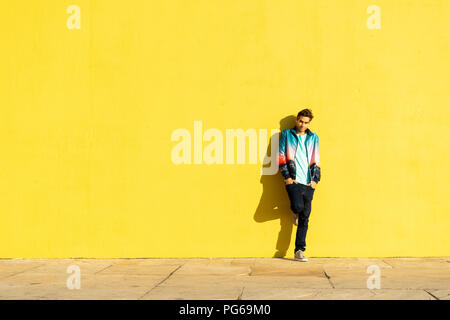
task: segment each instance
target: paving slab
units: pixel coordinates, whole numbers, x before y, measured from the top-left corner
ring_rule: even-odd
[[[262,289],[261,287],[257,286],[246,286],[243,290],[241,298],[243,300],[292,300],[311,299],[319,293],[319,289],[309,289],[293,287],[286,287],[266,288]]]
[[[45,264],[45,262],[34,261],[24,261],[13,259],[11,260],[0,260],[0,279],[4,278],[29,270],[36,268]]]
[[[323,261],[323,260],[319,262],[314,260],[310,263],[314,263],[322,265],[327,271],[327,272],[331,272],[333,270],[362,270],[366,271],[368,267],[373,266],[377,266],[381,269],[392,269],[392,266],[381,259],[353,259],[348,262],[344,260],[339,261],[328,260],[330,261]]]
[[[308,276],[325,277],[322,265],[307,264],[296,261],[293,263],[271,264],[266,263],[257,261],[251,266],[251,276],[261,276],[265,275],[270,276]]]
[[[244,286],[244,281],[248,276],[247,274],[243,275],[225,274],[179,274],[176,272],[171,277],[166,279],[144,296],[141,299],[197,299],[201,300],[208,299],[237,299]]]
[[[163,300],[167,299],[176,300],[185,299],[200,300],[208,300],[212,299],[217,300],[236,300],[241,294],[243,287],[235,283],[208,284],[203,282],[200,284],[182,284],[174,286],[161,285],[156,287],[140,298],[146,300]]]
[[[197,274],[208,275],[248,275],[251,270],[249,266],[232,264],[232,261],[227,262],[223,262],[223,261],[205,264],[194,261],[195,262],[188,262],[182,265],[177,272],[178,275],[193,275]]]
[[[399,258],[395,259],[391,258],[386,258],[382,260],[390,265],[394,268],[411,269],[439,269],[450,270],[450,264],[447,259],[443,258]]]
[[[256,259],[257,258],[234,258],[231,263],[233,265],[238,265],[236,266],[243,265],[247,266],[253,264]]]
[[[244,288],[242,296],[242,300],[263,300],[267,299],[272,300],[400,300],[406,299],[413,300],[434,300],[433,297],[422,290],[380,290],[358,289],[303,289],[287,287],[288,288],[277,288],[277,290],[267,291],[262,291],[257,288]]]
[[[260,288],[263,290],[274,290],[277,288],[281,288],[292,287],[302,289],[332,288],[329,281],[325,276],[321,277],[313,276],[298,276],[286,275],[280,276],[262,275],[257,276],[252,276],[244,278],[244,284],[246,288]]]
[[[69,267],[73,266],[77,266],[79,269],[81,274],[93,274],[99,272],[112,265],[112,263],[101,261],[96,262],[98,263],[93,263],[75,260],[71,260],[57,261],[52,260],[34,268],[31,268],[25,272],[30,273],[36,273],[43,274],[41,273],[64,274],[67,276],[67,272]]]
[[[437,289],[441,289],[441,290],[450,288],[450,269],[430,269],[428,270],[419,268],[417,269],[408,269],[393,269],[382,272],[381,281],[381,287],[387,289]]]
[[[238,286],[242,286],[245,284],[245,280],[249,277],[246,275],[220,275],[204,274],[206,275],[199,274],[191,275],[174,273],[162,283],[161,282],[160,286],[169,286],[174,287],[181,286],[206,287],[224,287],[228,285],[232,286],[236,285]]]
[[[411,268],[397,268],[380,268],[380,286],[384,289],[441,289],[450,288],[450,268],[446,269],[442,268],[431,269]],[[375,273],[367,273],[366,268],[357,267],[350,269],[338,269],[324,265],[324,269],[334,287],[339,288],[355,289],[360,288],[367,288],[367,280]]]
[[[67,277],[35,274],[28,276],[17,276],[0,283],[0,298],[3,299],[103,299],[138,299],[164,279],[163,277],[153,276],[133,276],[113,275],[103,276],[101,275],[81,277],[80,284],[80,289],[69,289],[67,286]]]
[[[119,274],[140,275],[168,275],[180,267],[182,265],[173,265],[157,264],[139,263],[141,262],[135,264],[119,262],[101,270],[98,274],[105,275]]]

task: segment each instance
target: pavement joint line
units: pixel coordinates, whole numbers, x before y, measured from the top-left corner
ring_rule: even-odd
[[[440,299],[428,291],[424,289],[425,293],[426,292],[434,298],[434,299],[439,300],[440,300]]]
[[[245,287],[243,287],[238,297],[237,296],[237,300],[242,300],[242,297]]]
[[[45,264],[40,264],[42,265],[35,266],[31,268],[24,270],[21,271],[13,274],[11,274],[1,279],[5,279],[11,277],[12,277],[19,274],[32,270],[41,266]]]
[[[174,273],[182,267],[184,265],[180,265],[174,270],[166,277],[161,281],[158,283],[152,288],[142,295],[139,299],[139,300],[143,298],[143,297],[149,293],[154,289],[164,282]]]
[[[388,265],[392,268],[393,268],[395,267],[385,261],[383,258],[382,261],[383,262]]]
[[[94,273],[95,274],[97,274],[111,267],[112,266],[114,265],[112,264]]]
[[[328,280],[333,289],[335,289],[335,287],[331,280],[329,275],[326,273],[325,269],[323,269],[323,272],[326,277]]]

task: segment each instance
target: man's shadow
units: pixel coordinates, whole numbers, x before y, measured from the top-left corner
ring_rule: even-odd
[[[292,213],[290,209],[290,202],[285,187],[284,179],[280,172],[277,169],[277,174],[271,175],[261,175],[260,181],[263,186],[263,192],[258,206],[254,215],[254,220],[257,222],[264,222],[277,219],[280,219],[280,229],[273,257],[285,257],[287,251],[289,247],[292,233],[293,226]],[[280,133],[275,133],[278,138],[282,130],[294,127],[296,118],[293,116],[289,116],[280,120]],[[272,158],[272,154],[270,154],[272,137],[271,138],[266,152],[266,156],[271,155],[268,157]],[[270,162],[268,165],[264,165],[264,167],[270,166]],[[274,161],[277,161],[276,157]]]

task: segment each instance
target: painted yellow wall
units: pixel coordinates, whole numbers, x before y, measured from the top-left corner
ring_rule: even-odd
[[[305,106],[312,108],[315,117],[309,128],[320,136],[322,178],[315,191],[307,239],[307,255],[317,257],[450,256],[449,148],[450,0],[436,0],[244,1],[178,0],[164,1],[50,0],[42,1],[3,1],[0,11],[1,48],[0,53],[0,136],[2,149],[0,183],[0,258],[93,257],[266,257],[293,255],[295,232],[281,175],[261,175],[262,163],[226,164],[174,164],[171,152],[178,142],[171,140],[172,133],[185,127],[194,138],[194,121],[201,121],[204,131],[215,128],[225,135],[227,129],[283,129],[292,125],[292,117]],[[72,4],[80,6],[81,29],[69,29],[67,7]],[[381,29],[368,29],[369,5],[380,7]]]

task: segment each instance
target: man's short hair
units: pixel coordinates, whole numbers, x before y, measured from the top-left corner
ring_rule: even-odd
[[[310,119],[310,122],[313,118],[313,115],[311,110],[309,109],[304,109],[300,111],[297,116],[297,120],[298,119],[302,116],[311,118]]]

